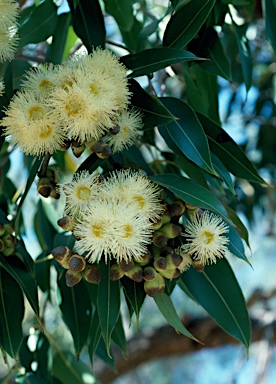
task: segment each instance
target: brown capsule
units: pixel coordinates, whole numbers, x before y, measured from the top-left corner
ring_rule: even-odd
[[[168,223],[164,225],[159,229],[159,231],[164,233],[168,239],[172,239],[178,236],[182,231],[182,227],[173,223]]]
[[[82,277],[82,272],[76,272],[69,269],[68,269],[65,275],[66,283],[68,287],[72,287],[79,283]]]
[[[72,231],[74,227],[74,224],[73,217],[69,215],[67,215],[57,221],[57,224],[63,229],[67,231]]]
[[[69,267],[69,262],[71,257],[73,253],[72,250],[65,246],[59,246],[55,248],[54,248],[51,253],[55,259],[59,264],[63,266],[63,268],[68,269]]]
[[[195,269],[199,272],[203,272],[205,268],[205,264],[201,264],[203,263],[199,261],[192,261],[192,264]]]
[[[110,269],[110,280],[113,281],[119,280],[120,278],[124,276],[124,271],[122,271],[117,263],[113,265],[112,266]]]
[[[69,149],[71,144],[71,140],[67,139],[68,140],[64,140],[63,143],[58,146],[58,149],[61,151],[65,151]]]
[[[71,143],[71,148],[73,153],[76,158],[79,158],[85,150],[86,148],[85,144],[82,144],[77,141],[73,139]]]
[[[153,234],[153,236],[152,241],[155,246],[159,248],[163,248],[163,247],[167,246],[167,242],[168,240],[166,236],[163,232],[157,231],[156,230]]]
[[[56,189],[56,184],[52,184],[52,188],[51,190],[50,197],[54,198],[55,199],[59,199],[60,197],[60,192],[59,194],[57,187]]]
[[[102,152],[98,153],[96,151],[97,156],[102,159],[108,158],[109,157],[113,154],[112,151],[111,147],[107,144],[103,144],[102,147],[103,147]]]
[[[115,135],[119,133],[120,131],[120,126],[117,124],[116,124],[108,131],[113,135]]]
[[[134,266],[134,261],[132,260],[124,260],[120,261],[118,265],[119,265],[119,267],[124,273],[130,271]]]
[[[49,197],[51,192],[52,186],[48,178],[47,178],[44,177],[39,180],[37,188],[39,194],[46,198]]]
[[[172,216],[181,216],[185,211],[186,207],[184,202],[180,200],[176,200],[171,204],[171,208]]]
[[[165,270],[167,267],[167,262],[166,258],[162,257],[159,257],[155,259],[153,264],[154,268],[158,271]]]
[[[155,280],[157,273],[157,272],[153,267],[149,266],[145,268],[144,267],[143,272],[144,280],[149,281]]]
[[[126,272],[125,273],[126,276],[133,280],[137,282],[141,282],[143,279],[143,271],[140,265],[138,264],[134,264],[134,266],[130,271]]]
[[[101,281],[101,272],[99,268],[94,265],[90,264],[87,264],[84,270],[84,278],[85,278],[87,282],[94,284],[99,284]]]
[[[84,270],[86,266],[86,261],[83,256],[81,256],[77,254],[73,254],[70,258],[69,263],[69,269],[74,271],[76,272],[80,272]]]
[[[88,142],[86,143],[86,147],[91,151],[95,153],[101,153],[103,151],[103,147],[101,142],[100,140],[98,141],[94,141]]]
[[[181,255],[173,253],[172,253],[168,255],[167,254],[166,258],[168,266],[168,268],[176,268],[182,263],[183,259]]]

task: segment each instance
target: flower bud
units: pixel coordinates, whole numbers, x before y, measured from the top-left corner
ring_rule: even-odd
[[[52,255],[55,259],[63,268],[68,269],[69,267],[69,262],[71,257],[73,253],[72,250],[65,246],[59,246],[55,248],[54,248],[51,253]]]
[[[69,215],[67,215],[57,221],[57,224],[63,229],[67,231],[72,231],[74,227],[74,224],[73,217]]]
[[[184,202],[180,200],[176,200],[171,204],[171,208],[172,216],[181,216],[185,211],[186,207]]]
[[[77,141],[73,139],[71,143],[71,148],[73,153],[76,158],[79,158],[85,150],[86,148],[85,144],[82,144]]]
[[[146,254],[142,255],[140,259],[134,260],[141,266],[145,266],[149,264],[153,259],[153,255],[148,251]]]
[[[162,257],[159,257],[155,259],[153,264],[154,268],[158,271],[165,270],[167,267],[167,262],[166,258]]]
[[[176,268],[168,268],[165,270],[160,270],[160,274],[164,277],[171,280],[172,279],[178,277],[180,275],[180,271]]]
[[[47,177],[43,177],[40,179],[39,180],[37,188],[39,194],[46,198],[49,197],[51,192],[52,186],[50,182]]]
[[[99,268],[94,265],[90,264],[87,264],[84,270],[84,278],[85,278],[87,282],[94,284],[99,284],[101,281],[101,272]]]
[[[143,272],[144,280],[149,281],[155,280],[157,273],[156,269],[152,268],[154,267],[149,266],[145,268],[144,268]]]
[[[176,268],[182,263],[183,259],[181,255],[174,253],[172,253],[166,256],[166,257],[168,268]]]
[[[102,152],[98,153],[96,151],[97,156],[102,159],[104,159],[110,157],[112,155],[112,151],[111,147],[107,144],[103,144],[102,146],[103,148]]]
[[[152,223],[151,224],[151,228],[154,230],[159,230],[157,229],[161,228],[162,224],[162,219],[160,219]]]
[[[2,237],[2,241],[4,242],[5,247],[12,247],[16,244],[17,240],[16,237],[11,234],[6,232]]]
[[[152,242],[156,247],[161,248],[165,247],[167,244],[167,240],[168,240],[166,236],[163,232],[159,231],[155,231],[153,234]]]
[[[101,141],[91,141],[86,143],[86,147],[91,151],[95,153],[101,153],[103,151],[103,147]]]
[[[204,264],[200,261],[192,261],[192,264],[195,269],[199,272],[203,272],[205,268],[205,264]]]
[[[110,269],[110,280],[113,281],[119,280],[120,278],[124,276],[124,271],[122,271],[117,263],[115,265],[114,263]]]
[[[70,258],[69,263],[69,269],[74,271],[76,272],[80,272],[84,270],[86,266],[86,261],[83,256],[81,256],[77,254],[73,254]]]
[[[141,282],[143,279],[143,271],[140,265],[135,263],[133,268],[130,271],[126,272],[125,273],[126,276],[137,282]]]
[[[182,227],[178,225],[171,223],[167,223],[161,227],[159,231],[164,233],[168,239],[172,239],[178,236],[182,231]]]
[[[162,219],[162,225],[164,225],[170,222],[171,220],[171,214],[166,214],[165,212],[162,216],[161,221]]]
[[[10,247],[6,247],[2,250],[2,254],[7,257],[10,256],[11,256],[15,254],[15,250],[14,246]]]
[[[3,234],[5,233],[5,227],[3,223],[0,223],[0,237],[4,235]]]
[[[120,131],[120,126],[117,124],[116,124],[109,130],[110,134],[115,135],[119,133]]]
[[[130,271],[134,266],[134,261],[132,260],[123,260],[121,261],[120,261],[118,265],[119,265],[120,270],[124,272],[124,273]]]
[[[151,280],[145,281],[144,285],[144,289],[147,294],[152,297],[153,297],[158,293],[164,292],[165,288],[165,281],[163,277],[163,276],[158,273],[156,273],[156,278],[153,280]]]
[[[76,272],[69,269],[68,269],[65,275],[66,283],[68,287],[72,287],[79,283],[82,277],[82,273],[80,272]]]

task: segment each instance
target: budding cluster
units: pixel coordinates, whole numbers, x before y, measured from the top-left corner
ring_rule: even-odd
[[[40,195],[46,198],[50,196],[56,199],[57,199],[61,196],[60,195],[58,191],[58,187],[59,177],[58,170],[53,167],[48,167],[45,175],[40,175],[38,172],[39,179],[37,187],[37,190]]]
[[[15,254],[15,245],[17,241],[16,237],[13,235],[14,231],[14,226],[11,224],[4,224],[0,222],[0,253],[1,253],[5,256],[11,256]]]
[[[72,287],[79,283],[83,275],[87,282],[94,284],[99,284],[101,280],[101,273],[99,269],[94,265],[87,263],[84,257],[78,254],[72,252],[72,250],[65,246],[60,246],[52,249],[52,255],[57,262],[64,268],[67,269],[65,276],[67,286]]]

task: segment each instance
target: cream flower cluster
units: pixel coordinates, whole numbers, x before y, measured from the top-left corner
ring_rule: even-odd
[[[76,246],[76,251],[83,255],[92,263],[97,262],[102,259],[115,258],[118,262],[124,260],[139,260],[147,251],[146,246],[151,243],[153,232],[151,222],[159,218],[162,214],[162,207],[159,197],[160,192],[157,186],[146,177],[132,170],[113,171],[106,179],[99,176],[92,176],[86,170],[74,176],[73,179],[60,185],[60,190],[66,194],[65,213],[72,215],[76,223],[73,232],[77,239]]]
[[[127,75],[126,68],[119,62],[117,57],[110,50],[96,49],[91,55],[77,55],[62,65],[57,66],[51,65],[43,68],[33,69],[27,74],[23,84],[23,88],[12,100],[6,112],[6,116],[2,120],[5,135],[10,135],[12,143],[18,146],[27,154],[35,155],[52,154],[61,147],[66,140],[73,139],[80,143],[88,146],[99,141],[110,146],[113,152],[117,152],[132,145],[137,137],[142,127],[141,113],[129,108],[130,93],[127,86]]]
[[[220,216],[216,215],[210,211],[206,210],[201,216],[197,215],[194,216],[192,221],[189,221],[185,229],[184,235],[186,239],[187,243],[180,248],[180,253],[183,257],[186,254],[191,256],[193,261],[197,261],[202,265],[216,263],[217,259],[223,257],[228,249],[227,245],[230,239],[223,235],[229,231],[229,227],[222,219]]]
[[[0,62],[4,62],[6,60],[11,60],[14,55],[18,41],[18,37],[16,35],[16,23],[19,12],[19,7],[17,2],[13,0],[0,0]]]

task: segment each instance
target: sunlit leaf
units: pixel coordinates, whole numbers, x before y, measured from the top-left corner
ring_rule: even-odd
[[[121,60],[127,68],[132,70],[131,77],[136,77],[144,75],[148,75],[159,70],[176,63],[184,61],[199,60],[203,60],[190,52],[177,49],[164,47],[148,49],[142,51],[134,54],[130,54],[122,57]]]
[[[215,0],[205,0],[203,3],[202,0],[192,0],[186,4],[173,14],[165,30],[163,40],[163,45],[169,47],[183,49],[192,38],[196,35],[200,28],[203,24],[211,11],[215,3]]]

